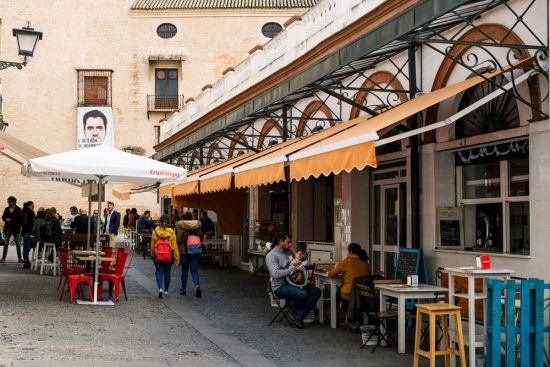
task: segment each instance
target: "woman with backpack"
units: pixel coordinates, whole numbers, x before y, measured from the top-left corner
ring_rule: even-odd
[[[181,278],[182,286],[180,292],[181,295],[186,295],[187,282],[189,270],[191,271],[191,275],[195,286],[195,296],[199,299],[202,295],[202,291],[200,287],[200,280],[198,272],[198,267],[202,251],[202,236],[200,231],[201,225],[200,221],[194,219],[193,214],[188,211],[182,215],[182,220],[177,223],[178,228],[181,234],[178,238],[179,249],[182,256],[182,271]]]
[[[152,234],[150,252],[154,262],[156,271],[155,272],[156,281],[159,289],[158,298],[163,298],[163,295],[167,297],[171,279],[171,271],[172,263],[179,265],[180,256],[176,240],[176,236],[174,230],[168,227],[171,218],[164,214],[160,219],[160,225],[156,227]]]

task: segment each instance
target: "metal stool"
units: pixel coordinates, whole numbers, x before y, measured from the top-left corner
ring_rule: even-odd
[[[436,356],[444,356],[446,367],[450,366],[450,355],[455,355],[460,356],[462,367],[466,367],[466,361],[464,348],[464,344],[460,311],[462,307],[456,306],[452,306],[445,303],[434,303],[430,304],[416,304],[417,312],[415,338],[414,361],[413,366],[418,367],[419,361],[419,356],[424,356],[430,360],[430,366],[435,366],[435,360]],[[457,328],[458,350],[449,348],[449,338],[447,322],[449,316],[455,315]],[[429,336],[430,348],[428,352],[420,348],[422,319],[424,313],[429,316]],[[436,316],[442,317],[441,323],[443,331],[443,349],[436,352]]]
[[[52,272],[54,276],[56,275],[57,265],[57,256],[56,245],[53,243],[47,242],[43,242],[42,256],[40,260],[40,275],[43,275],[44,267],[48,268],[52,268]],[[47,260],[47,255],[46,255],[48,246],[49,247],[51,247],[53,252],[53,263],[48,263]]]

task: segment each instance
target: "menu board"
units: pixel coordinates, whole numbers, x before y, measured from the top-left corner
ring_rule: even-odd
[[[399,279],[405,284],[407,280],[407,276],[412,275],[419,275],[419,283],[428,283],[427,275],[426,266],[421,249],[415,249],[401,248],[399,251],[399,256],[397,266],[395,272],[394,279]]]
[[[462,208],[458,207],[439,207],[437,210],[437,247],[442,248],[463,248],[463,231]]]

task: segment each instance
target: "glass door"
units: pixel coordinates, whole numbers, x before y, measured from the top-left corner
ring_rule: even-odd
[[[374,190],[373,225],[374,229],[373,244],[373,267],[374,273],[380,272],[391,278],[395,270],[396,260],[398,252],[400,247],[406,245],[406,218],[405,214],[406,192],[406,183],[395,183],[393,184],[374,184]]]

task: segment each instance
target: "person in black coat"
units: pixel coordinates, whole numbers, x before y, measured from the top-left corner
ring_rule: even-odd
[[[4,234],[4,246],[2,258],[0,259],[0,263],[4,263],[7,255],[9,244],[10,238],[13,236],[16,246],[17,255],[20,263],[23,263],[23,260],[21,256],[20,239],[19,237],[20,235],[23,219],[22,212],[21,208],[16,205],[17,199],[11,195],[7,200],[8,204],[3,213],[2,218],[5,224],[3,232]]]
[[[88,230],[88,226],[89,218],[85,209],[81,208],[80,207],[79,214],[79,215],[74,218],[71,224],[71,228],[75,228],[75,233],[86,234],[87,234]]]
[[[31,249],[33,245],[32,234],[32,230],[35,218],[34,208],[34,204],[32,201],[28,201],[23,205],[22,214],[22,219],[23,217],[21,235],[23,238],[23,252],[24,268],[29,269],[31,265],[29,259],[29,254]]]

